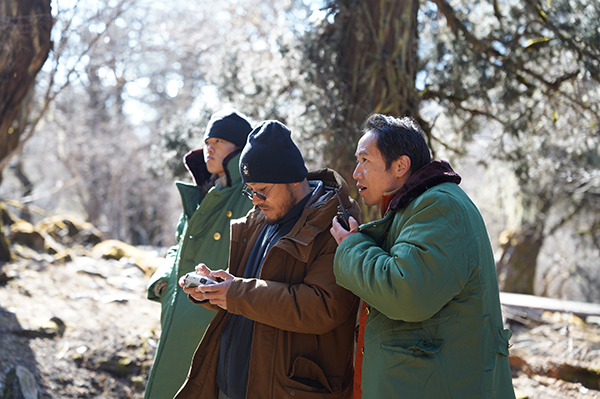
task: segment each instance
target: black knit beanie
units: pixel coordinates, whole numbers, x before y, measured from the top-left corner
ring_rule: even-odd
[[[252,128],[246,117],[234,110],[222,110],[212,115],[207,125],[204,137],[204,141],[209,138],[218,138],[226,140],[240,147],[244,146],[246,142],[248,134],[252,131]]]
[[[307,177],[307,172],[302,155],[291,138],[291,131],[283,124],[277,121],[264,121],[251,132],[240,156],[240,172],[244,183],[270,183],[285,184],[303,181]]]

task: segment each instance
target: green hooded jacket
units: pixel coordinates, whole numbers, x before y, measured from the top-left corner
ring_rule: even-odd
[[[503,328],[494,258],[484,222],[477,208],[459,187],[460,178],[445,161],[435,161],[418,170],[392,198],[388,210],[382,219],[360,226],[360,232],[348,236],[337,248],[334,264],[334,271],[338,283],[363,299],[369,306],[364,332],[364,355],[362,365],[362,398],[475,399],[495,398],[510,399],[515,398],[508,359],[510,331]]]
[[[230,185],[221,189],[212,186],[205,196],[201,185],[209,176],[202,158],[202,150],[196,150],[186,156],[186,165],[199,185],[176,182],[182,200],[183,210],[177,230],[177,238],[178,244],[170,249],[167,258],[171,260],[168,265],[158,269],[150,279],[148,287],[148,299],[160,302],[162,306],[161,321],[161,334],[152,368],[145,391],[145,399],[162,399],[174,397],[187,376],[193,355],[205,331],[212,320],[216,312],[190,302],[178,283],[180,277],[195,270],[196,265],[203,262],[212,269],[227,269],[230,239],[230,220],[242,217],[252,208],[252,202],[240,193],[243,186],[239,172],[239,151],[230,155],[224,162]]]

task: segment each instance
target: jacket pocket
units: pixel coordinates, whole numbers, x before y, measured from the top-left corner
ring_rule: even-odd
[[[439,354],[444,344],[442,339],[434,340],[417,340],[397,342],[382,342],[379,348],[379,353],[375,352],[370,364],[364,364],[362,386],[364,392],[369,392],[370,397],[384,398],[393,397],[400,391],[407,393],[407,397],[432,398],[440,399],[449,398],[448,382],[439,358]]]
[[[340,392],[342,387],[342,377],[327,377],[321,368],[315,362],[303,357],[297,357],[294,361],[290,372],[288,375],[288,387],[292,390],[315,393],[333,393]]]

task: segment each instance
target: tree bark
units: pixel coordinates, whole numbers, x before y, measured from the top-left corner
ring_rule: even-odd
[[[51,35],[52,21],[50,0],[2,0],[0,4],[0,165],[6,159],[13,155],[26,126],[31,96],[37,75],[47,58],[51,47]],[[0,225],[0,260],[7,262],[10,258],[10,250]],[[0,185],[2,181],[2,171],[0,167]]]
[[[0,162],[12,155],[26,126],[30,95],[35,83],[35,78],[48,56],[51,45],[50,35],[52,26],[52,21],[50,0],[3,0],[0,4],[0,70]],[[0,184],[2,171],[0,169]]]
[[[502,256],[497,265],[497,269],[500,291],[534,295],[534,281],[536,272],[537,258],[543,243],[543,223],[533,224],[525,223],[519,230],[505,235],[502,240]]]
[[[415,87],[415,80],[418,67],[416,54],[418,45],[417,14],[419,6],[419,0],[358,0],[340,1],[336,2],[337,11],[334,22],[320,32],[316,42],[308,46],[308,56],[317,66],[318,75],[316,83],[330,95],[330,109],[333,120],[324,135],[327,142],[325,150],[326,161],[343,176],[352,187],[352,174],[355,164],[354,151],[360,135],[360,127],[371,113],[383,113],[399,117],[409,115],[418,118],[419,94]]]

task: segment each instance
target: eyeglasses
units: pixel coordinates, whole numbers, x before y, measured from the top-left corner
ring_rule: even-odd
[[[264,201],[268,198],[266,196],[271,190],[275,184],[273,184],[266,193],[263,194],[262,192],[258,191],[252,190],[247,186],[245,186],[242,190],[242,194],[244,195],[252,201],[254,196],[256,196],[259,200]]]

